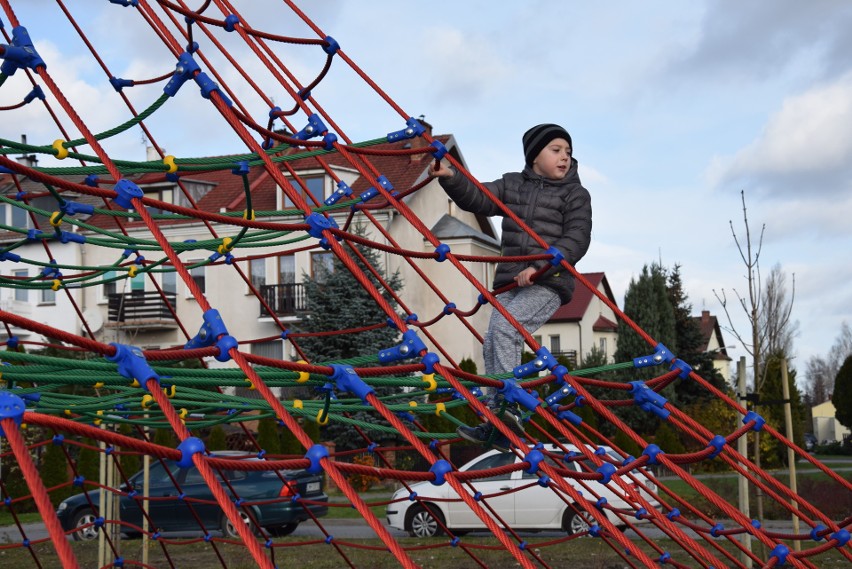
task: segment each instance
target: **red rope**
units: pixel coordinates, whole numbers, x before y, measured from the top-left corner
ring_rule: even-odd
[[[10,418],[0,419],[0,425],[9,443],[18,464],[28,485],[41,517],[49,533],[63,567],[67,569],[77,568],[79,565],[56,515],[48,494],[38,470],[32,460],[25,443],[14,420]]]

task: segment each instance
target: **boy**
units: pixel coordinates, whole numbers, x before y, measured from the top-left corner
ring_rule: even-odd
[[[522,137],[525,162],[524,171],[504,174],[500,179],[484,184],[500,201],[550,246],[556,247],[573,267],[584,255],[590,244],[592,220],[590,194],[580,183],[577,161],[572,157],[572,139],[566,130],[556,124],[540,124],[529,129]],[[510,314],[531,334],[543,325],[560,306],[569,302],[574,290],[574,277],[560,266],[552,266],[547,259],[531,262],[502,262],[497,265],[493,286],[498,289],[514,281],[518,286],[496,297]],[[482,348],[486,375],[510,372],[521,363],[523,340],[521,335],[498,310],[493,310]],[[439,163],[430,167],[430,174],[439,178],[439,183],[452,200],[463,210],[488,216],[504,215],[498,206],[458,171]],[[501,250],[504,257],[530,256],[546,252],[510,217],[504,217],[502,223]],[[493,425],[487,423],[474,427],[461,426],[457,430],[458,436],[474,442],[487,442],[492,438]],[[523,437],[524,431],[515,409],[507,409],[500,418],[517,434]],[[501,399],[495,389],[486,389],[486,405],[494,411],[500,408]],[[495,448],[509,452],[508,441],[501,435],[491,442]],[[548,270],[533,282],[530,277],[540,268],[547,266]]]

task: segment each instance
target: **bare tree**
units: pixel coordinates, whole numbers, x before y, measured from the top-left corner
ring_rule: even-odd
[[[792,277],[792,291],[788,300],[787,296],[786,277],[779,264],[775,264],[771,270],[762,293],[762,308],[758,316],[761,339],[761,360],[766,361],[768,355],[780,353],[791,354],[793,349],[793,338],[798,334],[798,321],[790,321],[795,294],[795,273]]]
[[[805,390],[806,396],[811,404],[817,404],[827,401],[832,395],[835,379],[842,364],[848,356],[852,354],[852,327],[846,322],[842,322],[840,333],[826,356],[813,356],[808,360],[805,373],[806,383]]]
[[[747,294],[741,294],[737,289],[733,289],[738,304],[747,316],[749,325],[747,330],[739,331],[734,326],[725,289],[714,293],[724,309],[729,325],[726,329],[740,342],[751,357],[754,382],[753,393],[759,393],[766,376],[766,360],[769,355],[788,354],[792,352],[792,340],[796,328],[789,323],[794,299],[787,300],[785,278],[779,264],[772,269],[766,288],[762,286],[760,268],[760,257],[765,229],[765,223],[761,228],[757,243],[753,242],[743,190],[741,195],[744,229],[744,241],[739,238],[731,220],[729,223],[733,237],[747,272],[746,277],[748,288]],[[754,433],[754,461],[757,468],[761,467],[760,446],[760,430]],[[756,493],[758,520],[763,518],[763,495],[759,486]],[[783,352],[775,351],[779,348],[786,348]],[[795,280],[793,280],[793,296],[795,291]]]

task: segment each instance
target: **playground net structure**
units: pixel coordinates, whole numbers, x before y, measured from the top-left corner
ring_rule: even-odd
[[[848,495],[852,485],[790,441],[757,413],[714,385],[637,326],[541,238],[530,232],[549,262],[569,272],[648,342],[648,356],[599,369],[571,371],[521,329],[533,360],[498,378],[462,371],[448,339],[432,332],[451,319],[478,341],[477,324],[486,309],[504,310],[476,267],[496,262],[498,257],[455,252],[419,219],[411,205],[428,182],[428,163],[443,157],[473,180],[447,142],[401,108],[356,65],[340,44],[289,0],[271,7],[269,16],[252,23],[229,1],[204,2],[196,13],[180,1],[110,0],[117,21],[130,21],[163,51],[162,67],[143,77],[117,77],[82,26],[84,6],[59,0],[34,22],[19,21],[12,2],[0,0],[3,39],[0,46],[0,109],[6,126],[16,114],[55,131],[54,141],[17,141],[12,133],[0,133],[0,182],[3,205],[0,284],[14,296],[31,294],[66,307],[63,326],[48,325],[4,304],[0,313],[7,339],[0,382],[0,459],[19,468],[26,486],[17,491],[8,477],[0,478],[1,512],[11,517],[12,533],[0,550],[26,549],[34,567],[50,565],[37,545],[51,542],[62,567],[79,567],[78,554],[62,527],[50,497],[58,490],[130,496],[142,510],[149,498],[130,488],[121,457],[136,455],[196,468],[238,540],[199,524],[200,539],[164,538],[150,518],[146,527],[128,526],[117,513],[96,512],[89,523],[109,552],[99,566],[145,566],[144,561],[123,556],[118,531],[140,533],[163,551],[166,566],[175,566],[169,551],[201,542],[211,565],[229,566],[222,551],[237,547],[259,567],[275,567],[282,548],[318,548],[352,567],[351,550],[362,545],[332,536],[324,518],[309,515],[324,537],[276,540],[254,519],[255,511],[220,475],[224,470],[301,470],[327,477],[383,543],[373,553],[416,568],[413,552],[421,547],[398,540],[352,485],[353,476],[370,476],[406,487],[421,481],[450,486],[490,531],[509,562],[528,568],[549,566],[540,552],[548,546],[585,536],[604,541],[630,566],[723,567],[816,567],[826,551],[852,561],[849,533],[852,517],[834,520],[738,451],[738,442],[758,432],[779,442]],[[312,330],[294,331],[251,270],[251,262],[298,252],[330,254],[351,272],[351,286],[364,289],[384,318],[334,333],[357,334],[381,328],[396,331],[393,344],[347,361],[312,361],[298,345]],[[537,541],[519,534],[488,506],[491,496],[476,491],[478,479],[524,470],[569,511],[582,512],[589,525],[583,532]],[[97,340],[103,323],[83,303],[85,293],[146,281],[158,308],[156,320],[171,320],[181,341],[163,349]],[[60,19],[100,68],[103,100],[126,115],[119,125],[92,130],[99,117],[82,116],[63,83],[62,63],[36,48],[58,30]],[[460,473],[450,454],[459,420],[451,411],[464,407],[494,424],[521,460],[502,469]],[[776,531],[736,508],[691,473],[690,465],[706,461],[722,462],[794,519],[794,531]],[[388,133],[366,141],[350,140],[345,120],[358,110],[334,117],[322,106],[324,89],[341,68],[385,109]],[[212,112],[223,147],[241,145],[243,155],[184,158],[164,154],[152,128],[192,129],[199,109]],[[236,277],[279,335],[235,337],[229,330],[250,330],[208,300],[216,285]],[[666,386],[689,380],[740,418],[726,432],[713,432],[660,394]],[[654,415],[700,447],[698,452],[678,453],[644,440],[614,410],[629,404]],[[305,424],[344,421],[359,433],[372,464],[351,463],[311,437]],[[398,293],[379,272],[362,271],[364,248],[394,257],[422,278],[415,296]],[[202,434],[223,423],[243,430],[257,460],[245,461],[209,452]],[[298,455],[270,456],[245,424],[269,416],[302,447]],[[480,402],[479,387],[496,387],[525,413],[526,437],[522,440]],[[107,149],[141,130],[159,156],[144,162],[122,159]],[[480,548],[446,527],[429,547],[449,549],[481,566]],[[724,514],[712,517],[654,476],[663,468]],[[634,457],[577,414],[580,407],[609,423],[642,450]],[[79,459],[86,449],[115,461],[115,475],[102,479],[85,478]],[[60,449],[66,481],[48,488],[42,479],[47,448]],[[457,298],[430,277],[434,263],[465,281],[471,294]],[[18,512],[33,503],[50,536],[30,539]],[[385,229],[389,214],[418,234],[419,246],[397,243]],[[299,358],[269,357],[250,348],[278,338]],[[604,484],[626,497],[627,508],[617,508],[596,496],[593,483]],[[417,456],[421,470],[399,469],[391,457],[403,450]],[[375,439],[377,422],[405,442],[390,449]],[[176,446],[154,443],[150,427],[174,432]],[[417,165],[418,177],[382,167],[389,160]],[[317,194],[307,172],[332,180],[333,191]],[[444,309],[416,316],[426,294]],[[653,379],[635,380],[635,368],[660,369]],[[19,154],[53,160],[55,167],[9,157]],[[176,282],[193,302],[177,310]],[[175,506],[198,508],[175,488]],[[305,52],[296,70],[287,66],[291,51]],[[593,466],[578,473],[564,464],[579,459]],[[223,187],[206,194],[199,180],[214,180]],[[296,494],[287,498],[309,511],[310,498]],[[307,387],[323,395],[303,400],[295,396]],[[366,412],[377,419],[370,426],[351,417]],[[281,27],[302,31],[290,37],[269,30]],[[118,322],[131,306],[114,306]],[[254,397],[237,396],[236,387],[253,391]],[[650,529],[668,540],[664,550]],[[180,233],[189,227],[207,238]],[[414,491],[403,500],[423,501]],[[595,451],[605,444],[615,455]]]

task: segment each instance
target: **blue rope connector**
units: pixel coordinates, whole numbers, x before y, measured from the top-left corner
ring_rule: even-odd
[[[59,206],[60,211],[66,215],[74,215],[78,214],[91,215],[94,213],[94,206],[71,201],[67,201]]]
[[[450,246],[444,243],[440,243],[437,248],[436,246],[435,252],[437,256],[436,259],[438,262],[442,262],[446,260],[448,253],[450,253]]]
[[[320,460],[328,457],[328,450],[324,445],[316,443],[307,452],[305,456],[310,462],[310,466],[305,469],[309,474],[318,474],[322,472],[323,469]]]
[[[436,149],[432,154],[433,157],[438,160],[442,159],[448,152],[446,146],[439,141],[435,140],[429,145]]]
[[[309,226],[308,233],[313,237],[319,239],[319,244],[322,248],[327,250],[330,248],[328,240],[323,234],[324,230],[337,229],[339,227],[334,219],[323,215],[317,212],[313,212],[305,217],[305,221]],[[339,241],[340,237],[335,235],[335,238]]]
[[[452,465],[447,461],[441,458],[430,467],[429,471],[433,473],[435,477],[435,479],[429,482],[436,486],[440,486],[444,484],[446,474],[452,471]]]
[[[559,364],[556,359],[547,348],[542,346],[536,352],[536,359],[516,367],[513,371],[515,378],[520,379],[533,373],[541,371],[545,369],[551,370]]]
[[[189,437],[178,445],[177,450],[181,451],[181,457],[179,461],[177,461],[178,466],[182,468],[189,468],[193,466],[193,456],[198,453],[205,453],[205,446],[203,441],[196,437]]]
[[[756,422],[755,423],[751,430],[756,431],[760,431],[764,425],[766,421],[762,416],[753,411],[749,411],[744,417],[742,421],[743,424],[746,424],[752,421]]]
[[[329,130],[321,119],[318,114],[314,113],[308,117],[308,124],[292,137],[301,140],[307,140],[313,137],[322,135]]]
[[[112,76],[109,80],[113,87],[116,92],[121,92],[124,87],[131,87],[135,86],[134,80],[130,79],[125,79]]]
[[[786,559],[790,552],[789,548],[783,544],[779,544],[771,551],[770,557],[775,557],[778,561],[777,565],[781,566],[786,564]]]
[[[532,450],[524,456],[524,461],[529,463],[530,467],[524,471],[527,473],[535,475],[538,471],[540,462],[544,459],[544,455],[538,450]]]
[[[328,206],[332,205],[336,203],[344,197],[348,197],[352,195],[352,190],[344,181],[338,181],[337,184],[337,188],[332,194],[332,195],[325,199],[323,203]]]
[[[564,254],[560,250],[555,247],[550,247],[545,253],[553,256],[549,261],[551,265],[555,266],[559,266],[564,259]]]
[[[522,387],[517,384],[515,380],[507,378],[503,380],[503,386],[497,389],[503,396],[507,402],[518,404],[530,411],[534,411],[541,403],[534,395],[529,393]]]
[[[396,346],[379,351],[378,358],[381,363],[385,363],[418,357],[423,351],[427,350],[425,343],[418,337],[416,331],[409,330],[403,333],[403,339],[402,343]]]
[[[200,71],[200,68],[192,56],[189,52],[184,52],[178,57],[178,61],[173,75],[163,89],[164,92],[171,97],[174,97],[177,92],[186,81],[192,78],[196,72]]]
[[[224,23],[224,27],[225,31],[230,32],[234,32],[236,24],[240,23],[239,18],[234,14],[230,14],[225,18]]]
[[[387,134],[387,142],[395,142],[400,140],[413,138],[416,136],[420,136],[425,132],[425,128],[419,121],[412,117],[409,117],[406,122],[406,128],[392,132]]]
[[[203,315],[203,322],[196,336],[190,340],[185,344],[184,349],[192,349],[208,347],[214,344],[220,336],[229,334],[227,329],[217,309],[209,309]]]
[[[116,343],[109,343],[116,349],[116,353],[112,356],[107,356],[104,358],[108,361],[117,363],[117,370],[119,374],[128,379],[132,379],[137,381],[143,389],[148,390],[147,383],[151,378],[159,383],[159,376],[148,364],[140,348],[132,346]]]
[[[134,207],[132,199],[137,198],[141,198],[144,196],[144,192],[134,183],[127,179],[123,178],[116,183],[113,189],[117,194],[115,198],[113,198],[113,202],[124,209],[133,209]]]
[[[668,402],[666,398],[655,392],[641,381],[630,382],[631,388],[629,391],[634,394],[634,404],[646,412],[650,412],[665,420],[667,420],[671,412],[663,407]]]
[[[213,92],[217,92],[228,107],[232,106],[232,101],[222,92],[217,83],[215,83],[205,72],[200,72],[194,76],[194,80],[199,87],[202,95],[206,99],[210,99]]]
[[[639,368],[652,366],[661,364],[662,362],[670,363],[674,358],[673,354],[661,343],[656,346],[654,354],[645,356],[641,356],[633,359],[634,367]]]
[[[597,472],[601,474],[601,478],[600,482],[604,484],[608,484],[610,482],[611,478],[616,471],[616,467],[610,463],[605,463],[596,469],[596,473]]]
[[[24,103],[28,104],[37,98],[41,100],[45,100],[45,96],[41,86],[37,85],[24,97]]]
[[[20,427],[26,406],[24,400],[17,396],[7,391],[0,391],[0,420],[5,419],[12,419],[16,426]],[[0,437],[5,437],[6,435],[1,425],[0,428]]]
[[[725,437],[721,435],[716,435],[709,441],[708,446],[716,449],[710,454],[709,458],[714,458],[720,454],[727,442]]]
[[[324,38],[327,43],[328,44],[323,46],[323,51],[325,51],[328,55],[332,56],[336,54],[340,47],[339,43],[331,36],[327,36]]]
[[[362,400],[362,402],[367,403],[366,396],[371,393],[375,393],[374,389],[368,385],[360,378],[352,367],[347,365],[332,364],[333,373],[330,377],[335,383],[338,390],[344,392],[351,392]]]
[[[4,61],[0,67],[0,73],[11,77],[19,68],[28,68],[34,71],[40,66],[47,68],[44,62],[35,49],[26,28],[22,26],[17,26],[12,29],[12,44],[6,46],[2,55]]]
[[[664,454],[664,451],[661,450],[660,447],[654,444],[648,444],[645,448],[641,454],[648,456],[649,458],[648,464],[654,465],[659,463],[657,458],[659,454]]]

